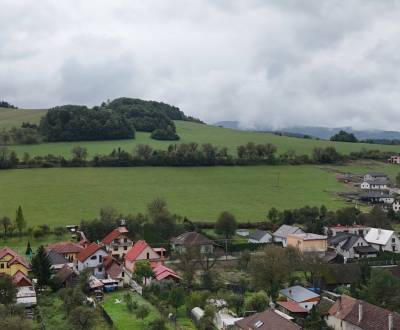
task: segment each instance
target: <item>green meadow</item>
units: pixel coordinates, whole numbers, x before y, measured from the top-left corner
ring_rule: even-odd
[[[321,147],[334,146],[340,153],[347,154],[353,151],[358,151],[363,148],[370,149],[378,149],[382,151],[387,151],[400,152],[400,146],[379,145],[356,143],[335,142],[318,140],[305,139],[281,136],[268,133],[234,130],[208,125],[189,122],[176,121],[177,131],[181,139],[178,143],[184,143],[195,142],[199,144],[206,143],[211,143],[218,146],[226,146],[233,155],[236,151],[237,146],[248,142],[261,143],[271,143],[277,146],[279,153],[283,153],[289,150],[293,150],[299,155],[306,154],[310,155],[315,147]],[[22,145],[10,146],[10,148],[16,151],[20,156],[27,151],[31,156],[52,154],[55,155],[62,155],[69,159],[72,148],[77,145],[83,146],[87,148],[90,155],[101,154],[108,154],[115,148],[119,147],[129,152],[134,150],[136,144],[146,144],[150,145],[154,148],[165,149],[173,142],[169,141],[158,141],[151,139],[149,133],[141,132],[137,132],[135,139],[127,140],[75,142],[46,143],[34,145]],[[0,109],[0,127],[20,126],[25,121],[29,121],[33,123],[38,123],[41,116],[45,114],[46,110],[24,110],[20,109],[14,110],[4,109]]]
[[[199,221],[215,221],[221,211],[227,210],[235,214],[240,221],[256,221],[265,220],[267,211],[273,206],[279,209],[300,207],[308,204],[319,206],[324,204],[333,210],[345,204],[333,194],[347,188],[343,185],[337,182],[334,175],[316,166],[247,166],[243,167],[173,168],[168,167],[120,168],[66,168],[11,170],[0,171],[0,185],[6,189],[0,189],[0,214],[14,216],[16,208],[21,204],[29,226],[46,223],[51,226],[79,223],[81,219],[90,219],[96,217],[102,207],[111,206],[125,214],[130,213],[145,212],[147,203],[156,197],[166,198],[172,212]]]

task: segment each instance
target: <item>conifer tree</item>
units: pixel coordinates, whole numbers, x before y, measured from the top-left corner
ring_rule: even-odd
[[[15,219],[16,226],[21,236],[22,231],[26,226],[26,221],[25,221],[23,213],[22,208],[23,207],[19,206],[16,213],[16,221]]]

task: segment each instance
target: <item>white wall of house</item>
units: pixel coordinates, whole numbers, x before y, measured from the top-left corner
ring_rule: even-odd
[[[104,269],[103,263],[104,257],[108,256],[108,255],[104,250],[100,249],[100,250],[96,251],[93,255],[89,257],[83,262],[82,262],[78,260],[77,261],[75,268],[79,273],[84,270],[84,269],[89,268],[93,269],[93,275],[99,278],[104,278],[105,276],[105,267]]]
[[[106,249],[108,253],[115,257],[119,259],[122,259],[124,255],[128,252],[128,250],[132,247],[133,243],[127,236],[121,234],[118,238],[114,239],[110,244],[106,244]]]
[[[361,330],[363,329],[359,327],[351,324],[345,321],[340,320],[340,319],[335,317],[335,316],[328,315],[328,316],[326,319],[327,325],[330,327],[335,330]]]
[[[381,251],[388,251],[393,252],[400,253],[400,241],[398,236],[394,233],[393,233],[387,242],[386,245],[372,244],[370,245],[373,246],[376,250]]]

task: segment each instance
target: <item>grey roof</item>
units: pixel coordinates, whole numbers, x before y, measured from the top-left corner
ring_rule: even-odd
[[[354,249],[356,252],[363,253],[377,253],[378,251],[374,248],[372,246],[368,245],[369,246],[358,246],[354,247]]]
[[[392,196],[389,191],[384,190],[380,191],[372,190],[368,190],[370,191],[361,194],[360,197],[363,198],[387,198],[392,197]]]
[[[387,184],[388,182],[388,181],[386,177],[378,177],[378,178],[371,180],[367,180],[363,181],[366,182],[370,184],[382,184],[380,185]]]
[[[258,241],[262,239],[265,235],[269,235],[271,238],[271,233],[270,235],[267,231],[259,230],[257,228],[257,230],[249,234],[249,239],[257,240]]]
[[[287,238],[287,236],[291,234],[295,234],[304,233],[304,231],[300,228],[296,226],[285,225],[285,224],[281,226],[272,234],[275,236],[283,238]]]
[[[320,297],[320,295],[299,285],[297,285],[282,290],[281,289],[280,294],[300,303],[310,299]]]
[[[347,250],[351,249],[356,242],[360,237],[361,236],[356,235],[353,235],[349,236],[347,240],[343,246],[342,247],[343,250]]]
[[[197,245],[209,245],[214,243],[207,237],[202,234],[195,232],[186,232],[184,233],[171,239],[171,242],[176,245],[190,245],[194,246]]]
[[[66,264],[70,262],[60,254],[58,253],[54,250],[49,250],[48,253],[48,257],[52,265],[55,265]]]
[[[387,177],[387,175],[381,172],[370,172],[365,175],[369,175],[373,177]]]
[[[348,239],[351,234],[344,232],[340,232],[336,234],[336,235],[329,238],[328,239],[328,245],[331,246],[335,246],[339,243],[343,241],[349,240]]]

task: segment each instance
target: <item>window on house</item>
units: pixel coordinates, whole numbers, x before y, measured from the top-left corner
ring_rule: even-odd
[[[98,258],[96,257],[98,256],[94,255],[90,257],[91,260],[95,260]]]
[[[0,265],[1,270],[2,269],[4,269],[4,264],[2,262]]]
[[[127,250],[127,246],[124,246],[124,250]]]
[[[103,256],[101,254],[99,257],[99,262],[102,262],[103,258]]]
[[[125,277],[125,273],[123,272],[121,273],[122,277]]]
[[[126,239],[125,237],[124,242],[127,243],[128,241],[127,237]]]
[[[150,255],[148,251],[147,254],[146,258],[149,259],[150,257]]]
[[[103,268],[102,267],[98,267],[98,271],[101,272],[102,272]]]
[[[396,242],[395,238],[392,238],[392,243],[395,243]]]
[[[114,251],[118,251],[118,247],[117,246],[113,248]]]

